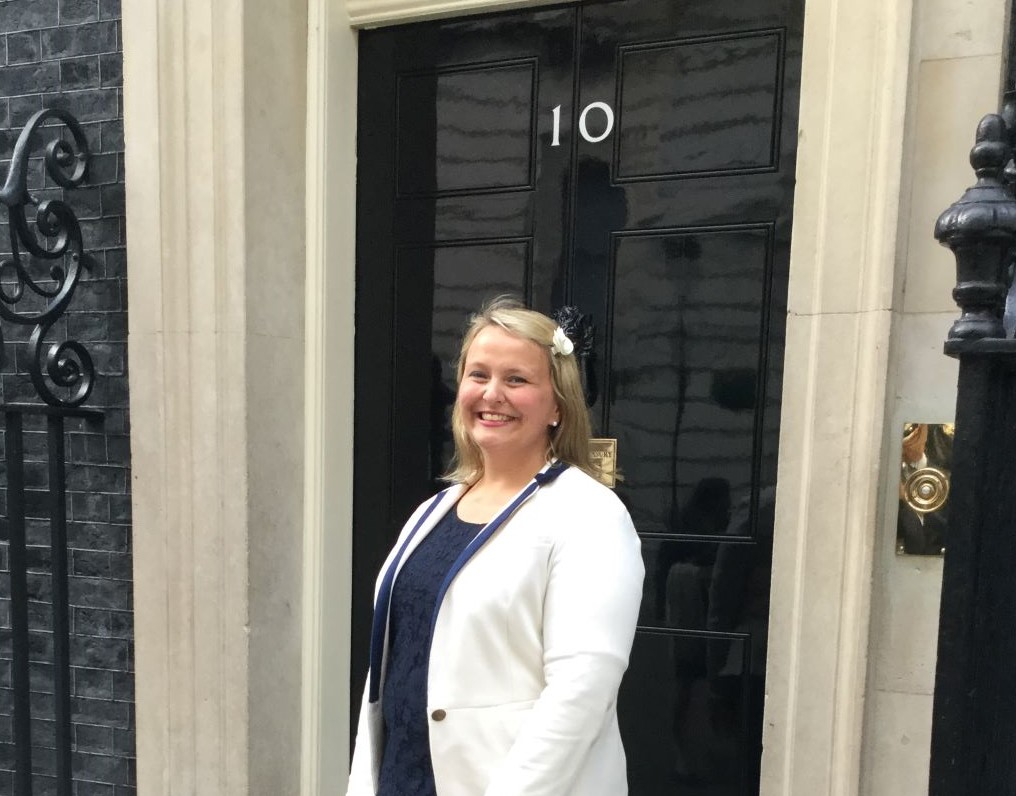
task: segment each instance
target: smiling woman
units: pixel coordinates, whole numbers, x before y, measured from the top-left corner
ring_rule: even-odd
[[[560,414],[553,390],[547,352],[535,342],[514,336],[499,326],[492,325],[484,328],[476,335],[468,349],[452,421],[482,453],[485,473],[525,473],[525,481],[544,463],[552,446],[551,431],[559,425]]]
[[[449,478],[455,484],[418,508],[403,530],[378,580],[371,645],[371,669],[362,707],[348,795],[353,796],[419,794],[509,796],[525,794],[619,796],[627,793],[626,766],[615,709],[618,687],[628,663],[642,589],[643,569],[639,540],[625,507],[590,475],[589,421],[571,343],[552,320],[511,300],[498,299],[473,317],[461,347],[453,422],[456,456]]]
[[[555,414],[541,417],[542,423],[528,424],[532,434],[524,439],[529,445],[509,445],[507,453],[525,456],[542,463],[556,456],[592,475],[597,474],[589,452],[590,423],[572,343],[554,321],[541,313],[526,309],[519,301],[502,296],[486,305],[472,320],[462,342],[457,370],[459,388],[452,419],[456,453],[448,480],[474,484],[486,471],[485,452],[474,432],[476,427],[473,421],[477,408],[503,412],[506,406],[492,406],[489,402],[519,402],[519,409],[529,407],[538,394],[553,402]],[[487,390],[479,397],[474,387],[488,384],[493,376],[495,389],[503,382],[507,389],[500,392]],[[523,426],[533,415],[528,411],[517,418]],[[492,364],[502,368],[503,374],[490,373]],[[487,441],[502,439],[521,441],[516,437],[505,435]],[[478,397],[488,402],[475,404]]]

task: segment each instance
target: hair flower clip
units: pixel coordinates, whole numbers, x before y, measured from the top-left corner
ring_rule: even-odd
[[[554,355],[558,355],[567,356],[573,353],[574,349],[574,345],[559,325],[556,329],[553,335],[551,346]]]

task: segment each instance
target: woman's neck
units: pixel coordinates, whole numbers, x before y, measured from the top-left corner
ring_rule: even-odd
[[[497,490],[512,490],[517,491],[523,488],[546,463],[542,457],[529,457],[521,459],[505,460],[490,456],[484,458],[484,467],[483,474],[477,485],[483,484],[490,488]]]
[[[509,500],[526,486],[543,466],[543,461],[527,460],[513,463],[495,462],[485,459],[483,475],[472,485],[459,501],[458,514],[461,519],[468,522],[487,522]]]

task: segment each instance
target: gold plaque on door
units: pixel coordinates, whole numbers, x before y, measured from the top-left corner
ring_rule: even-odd
[[[601,483],[611,488],[616,486],[616,462],[617,440],[613,438],[594,438],[590,440],[592,461],[599,466]]]

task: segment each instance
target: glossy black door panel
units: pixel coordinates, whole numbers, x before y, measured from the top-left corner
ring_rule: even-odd
[[[749,495],[761,469],[774,474],[776,450],[760,446],[757,432],[764,424],[763,405],[754,396],[765,393],[765,371],[772,246],[772,226],[758,225],[616,234],[614,241],[613,266],[607,288],[611,304],[608,312],[606,368],[610,374],[610,388],[604,411],[610,435],[617,437],[626,478],[617,491],[625,499],[640,532],[702,535],[704,530],[680,515],[694,505],[693,492],[704,479],[724,478],[732,495]]]
[[[800,7],[778,0],[719,2],[628,2],[584,7],[580,24],[578,113],[598,100],[615,103],[615,133],[605,139],[576,137],[575,244],[570,293],[605,332],[597,341],[601,398],[594,407],[601,435],[618,438],[617,462],[625,478],[616,490],[630,509],[643,540],[648,574],[635,649],[619,710],[631,758],[632,794],[745,794],[757,792],[767,634],[775,485],[801,33]]]
[[[750,675],[753,666],[751,641],[744,635],[653,631],[637,635],[629,668],[618,701],[630,707],[621,715],[621,728],[629,758],[629,792],[635,796],[723,796],[758,792],[758,764],[761,748],[760,725],[753,719],[762,709],[764,677]]]
[[[441,196],[402,200],[397,202],[393,227],[399,231],[399,239],[424,242],[432,240],[452,241],[496,238],[501,237],[528,237],[533,228],[536,209],[536,198],[531,190],[481,195]]]
[[[358,191],[353,690],[362,687],[373,576],[410,508],[435,489],[451,452],[449,422],[459,335],[470,312],[491,296],[512,292],[542,311],[570,303],[592,318],[596,331],[592,361],[599,390],[592,411],[596,435],[618,439],[619,495],[631,512],[643,542],[646,580],[632,660],[618,706],[629,761],[632,796],[757,793],[758,788],[800,59],[801,0],[619,0],[366,31],[361,36]]]
[[[398,410],[393,417],[393,434],[399,445],[391,463],[392,480],[390,492],[393,518],[406,517],[419,502],[444,486],[440,481],[452,454],[450,415],[455,392],[455,368],[464,320],[481,302],[502,295],[529,296],[531,254],[529,238],[399,248],[396,254],[395,318],[419,316],[421,301],[428,301],[429,336],[422,327],[396,322],[396,357],[399,364],[394,373],[393,399]],[[416,366],[421,361],[429,366],[424,380],[422,368]]]
[[[773,30],[627,47],[621,50],[618,151],[618,181],[752,170],[772,170],[777,157],[777,138],[783,44],[783,30]],[[670,75],[667,81],[652,80],[654,75]]]
[[[399,198],[421,194],[474,193],[482,191],[528,190],[532,188],[535,138],[534,100],[537,66],[536,60],[528,59],[517,63],[489,62],[435,71],[401,75],[398,81],[397,115],[404,123],[399,124],[397,190]],[[435,120],[431,128],[423,130],[413,120],[422,118]]]

